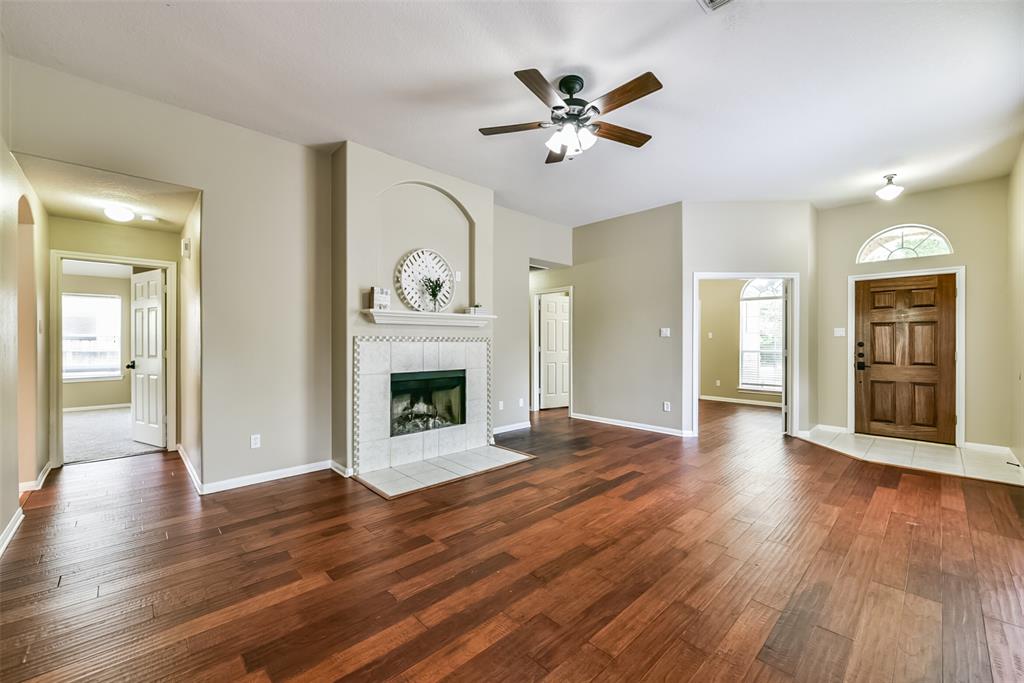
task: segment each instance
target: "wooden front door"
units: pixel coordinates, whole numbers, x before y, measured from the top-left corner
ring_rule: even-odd
[[[856,285],[855,373],[856,431],[861,433],[950,444],[955,442],[955,416],[956,290],[954,273],[859,281]]]

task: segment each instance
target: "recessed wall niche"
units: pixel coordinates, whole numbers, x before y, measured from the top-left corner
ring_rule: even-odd
[[[389,283],[393,286],[394,269],[402,257],[412,249],[429,248],[440,253],[455,271],[461,274],[461,281],[456,283],[454,297],[448,311],[459,312],[476,302],[471,301],[473,280],[471,256],[474,225],[459,203],[441,188],[418,182],[406,182],[391,186],[378,196],[378,210],[380,234],[376,282],[382,285]],[[392,306],[405,306],[400,300],[392,299]]]

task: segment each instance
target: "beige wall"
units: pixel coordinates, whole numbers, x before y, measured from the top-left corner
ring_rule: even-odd
[[[679,430],[682,395],[682,340],[680,336],[683,286],[681,277],[682,233],[682,205],[678,203],[575,228],[573,232],[573,267],[530,273],[531,291],[573,284],[573,410],[579,414],[650,425],[669,430]],[[673,336],[665,338],[659,336],[659,327],[671,327]],[[662,412],[662,401],[670,401],[673,412]]]
[[[112,256],[141,258],[177,262],[179,254],[179,235],[176,233],[52,216],[50,220],[50,246],[52,250],[71,251]]]
[[[121,316],[121,364],[122,368],[130,359],[130,279],[68,275],[62,275],[63,293],[116,295],[120,297],[122,311]],[[106,405],[129,404],[131,396],[130,373],[123,373],[121,380],[63,382],[63,409]]]
[[[203,477],[207,483],[330,459],[330,166],[324,153],[27,62],[11,58],[13,125],[10,147],[21,152],[203,189],[202,306],[203,356],[217,361],[203,364],[202,405]],[[249,449],[250,433],[262,433],[262,449]],[[74,125],[68,125],[68,112],[74,112]]]
[[[18,508],[18,481],[34,481],[49,460],[48,407],[48,302],[45,287],[38,288],[48,281],[48,216],[11,153],[10,71],[11,61],[4,49],[3,38],[0,34],[0,533],[6,528]],[[26,313],[32,309],[24,332],[19,326],[19,269],[27,276],[22,284],[29,288],[22,307]],[[27,200],[33,223],[31,231],[19,227],[19,202],[23,196]],[[19,229],[25,233],[24,248],[19,249]],[[24,268],[19,268],[19,252],[23,259]],[[28,351],[19,359],[19,349]],[[19,388],[23,399],[19,407]],[[27,344],[35,348],[22,349]]]
[[[494,206],[494,276],[495,298],[494,312],[498,317],[493,326],[493,376],[492,409],[495,427],[519,424],[527,421],[529,416],[530,364],[530,262],[542,262],[551,266],[572,264],[572,229],[503,207]],[[499,410],[498,401],[503,402],[504,408]]]
[[[816,369],[814,349],[816,341],[816,269],[815,208],[807,202],[732,202],[698,203],[685,203],[683,210],[684,364],[683,374],[687,382],[692,382],[692,305],[693,277],[695,272],[736,273],[797,273],[800,277],[798,342],[797,346],[800,380],[798,385],[799,411],[796,428],[803,431],[813,426],[816,418],[816,407],[812,391]],[[683,417],[684,430],[692,429],[690,396],[692,392],[686,391]]]
[[[966,441],[1000,445],[1009,444],[1011,431],[1010,330],[1007,313],[1010,309],[1007,249],[1008,239],[1008,179],[1003,178],[919,193],[906,193],[893,203],[874,200],[854,205],[819,211],[820,328],[818,393],[819,423],[842,426],[847,425],[848,338],[833,337],[833,328],[848,327],[848,277],[853,274],[882,273],[962,265],[966,266]],[[941,230],[951,241],[954,251],[952,255],[857,265],[854,261],[863,242],[883,228],[906,223],[921,223]]]
[[[1010,420],[1011,424],[1010,442],[1018,459],[1024,459],[1024,146],[1022,148],[1009,181],[1009,246],[1008,253],[1009,305],[1010,345],[1012,366],[1010,374],[1012,400]]]
[[[201,221],[202,199],[200,194],[188,215],[180,237],[191,241],[191,258],[179,257],[178,344],[178,419],[179,441],[197,474],[202,478],[202,429],[201,302],[200,268],[201,264]]]
[[[771,393],[744,391],[739,389],[740,300],[741,292],[747,280],[702,280],[700,284],[701,341],[700,358],[701,363],[700,384],[700,395],[705,396],[734,399],[743,401],[780,402],[780,395]],[[716,387],[716,379],[721,384]]]
[[[381,286],[393,289],[392,308],[405,308],[394,289],[393,278],[396,263],[407,251],[425,247],[437,250],[461,276],[449,312],[461,312],[466,306],[475,303],[494,309],[493,264],[493,191],[347,141],[334,153],[334,229],[335,259],[344,258],[344,269],[334,278],[333,362],[346,368],[344,379],[336,375],[333,416],[334,459],[345,467],[351,467],[351,405],[353,337],[360,336],[491,336],[491,325],[478,329],[411,326],[379,326],[368,321],[361,315],[370,286]]]

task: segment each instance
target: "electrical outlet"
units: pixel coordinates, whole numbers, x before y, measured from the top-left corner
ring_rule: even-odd
[[[499,410],[503,410],[504,408],[504,402],[501,400],[499,400],[498,403],[498,408]]]
[[[250,434],[250,449],[256,449],[261,447],[261,434]]]
[[[720,379],[716,379],[715,381],[715,385],[716,387],[720,387],[721,385],[721,381]]]
[[[708,332],[707,334],[707,338],[709,339],[713,339],[713,332]]]
[[[519,398],[518,401],[518,406],[520,407],[524,407],[525,403],[523,398]]]
[[[662,327],[664,328],[660,328],[660,337],[670,337],[671,335],[671,329],[666,327]]]
[[[461,282],[462,278],[462,276],[461,271],[455,271],[454,278],[456,283],[457,282]]]
[[[671,403],[667,401],[666,401],[664,402],[663,403],[663,411],[666,412],[671,412]]]

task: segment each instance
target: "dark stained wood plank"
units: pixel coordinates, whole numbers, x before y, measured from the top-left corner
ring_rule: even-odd
[[[1024,655],[1024,489],[865,463],[777,433],[779,417],[774,409],[701,402],[701,438],[682,439],[568,419],[563,409],[533,415],[533,428],[500,436],[502,444],[539,456],[531,461],[390,501],[330,472],[309,474],[198,498],[177,455],[161,454],[64,467],[24,500],[27,517],[0,562],[0,676],[1,680],[348,680],[352,681],[527,680],[567,681],[842,680],[1020,680]]]
[[[904,599],[903,609],[900,619],[898,648],[893,680],[900,683],[912,681],[940,681],[942,677],[942,605],[908,592]]]

